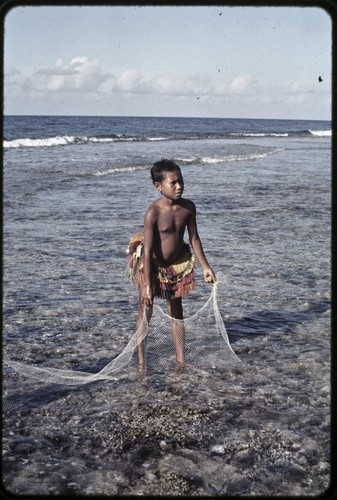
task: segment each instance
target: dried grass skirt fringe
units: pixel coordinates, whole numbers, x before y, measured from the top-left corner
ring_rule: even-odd
[[[163,264],[160,260],[155,257],[153,259],[153,269],[152,282],[154,295],[158,297],[170,300],[181,297],[187,294],[195,288],[195,279],[194,275],[195,263],[195,258],[190,249],[189,245],[184,243],[182,251],[180,255],[175,262],[168,265]],[[127,274],[138,287],[144,285],[144,237],[143,233],[138,233],[131,237],[127,250],[128,255],[127,266]]]

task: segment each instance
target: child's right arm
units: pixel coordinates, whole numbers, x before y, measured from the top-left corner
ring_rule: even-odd
[[[153,250],[153,239],[155,219],[155,213],[154,209],[150,207],[146,213],[144,219],[144,284],[142,292],[142,304],[148,307],[153,306],[152,270]]]

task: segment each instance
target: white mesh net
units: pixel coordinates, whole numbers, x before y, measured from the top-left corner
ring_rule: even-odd
[[[152,315],[148,322],[144,309],[143,320],[138,330],[133,335],[122,352],[97,373],[92,373],[42,366],[29,365],[4,358],[4,410],[25,402],[27,398],[17,382],[17,377],[33,378],[38,381],[41,396],[41,387],[45,388],[42,395],[46,396],[48,391],[59,390],[63,388],[75,388],[87,384],[105,380],[113,380],[134,374],[135,370],[129,369],[137,360],[136,352],[138,343],[143,341],[145,346],[146,373],[160,372],[164,370],[175,366],[176,354],[173,331],[180,332],[184,338],[184,349],[187,371],[190,366],[194,370],[224,369],[239,361],[231,347],[225,327],[218,307],[217,298],[218,287],[226,283],[226,277],[221,271],[217,275],[217,282],[213,285],[209,298],[201,308],[193,315],[182,320],[173,319],[158,305],[154,303]]]

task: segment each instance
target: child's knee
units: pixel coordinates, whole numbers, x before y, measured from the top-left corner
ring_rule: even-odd
[[[171,317],[178,319],[182,319],[183,315],[182,303],[181,298],[177,298],[179,299],[168,300],[167,303],[168,310]]]

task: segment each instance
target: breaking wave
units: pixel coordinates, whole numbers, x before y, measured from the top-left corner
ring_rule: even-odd
[[[16,148],[39,147],[50,147],[71,145],[76,144],[99,143],[104,143],[128,141],[140,141],[141,139],[136,137],[119,135],[114,135],[106,137],[105,136],[99,137],[91,137],[71,135],[51,137],[49,138],[20,138],[12,140],[4,140],[3,142],[4,148]]]
[[[332,135],[332,131],[330,130],[309,130],[309,132],[312,136],[317,137],[331,137]]]
[[[271,149],[258,153],[256,152],[240,154],[230,154],[218,156],[207,156],[199,157],[195,156],[187,157],[177,157],[176,161],[182,165],[189,165],[193,164],[196,165],[215,164],[228,162],[243,161],[261,159],[284,150],[284,148],[271,148]],[[107,168],[103,170],[94,172],[93,176],[103,176],[112,174],[150,169],[151,165],[147,164],[138,165],[133,165]]]
[[[214,139],[223,140],[227,139],[256,138],[268,138],[305,137],[314,137],[318,138],[331,137],[333,131],[329,130],[304,130],[300,131],[276,132],[235,132],[213,133],[201,133],[196,135],[195,133],[183,133],[179,132],[168,135],[159,135],[157,138],[154,134],[141,136],[137,135],[115,134],[91,137],[75,135],[65,135],[52,137],[28,138],[4,139],[3,144],[4,149],[55,147],[62,146],[81,145],[95,143],[137,142],[183,140],[201,140]]]

